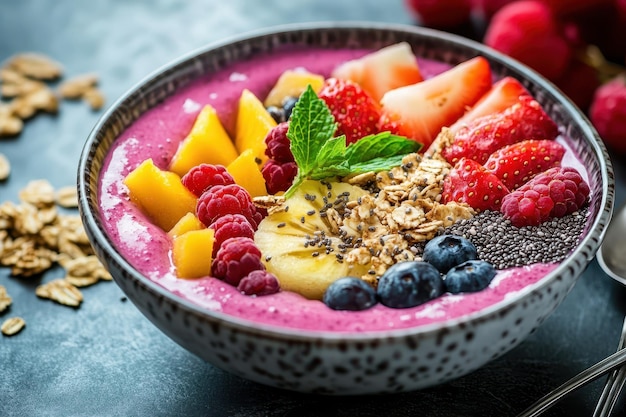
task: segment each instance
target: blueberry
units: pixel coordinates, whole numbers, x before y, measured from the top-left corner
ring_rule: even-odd
[[[405,262],[400,262],[390,267],[381,277],[378,283],[377,294],[382,304],[392,308],[406,308],[419,305],[438,297],[444,293],[444,284],[440,273],[434,266],[426,262],[414,261],[407,261]]]
[[[276,123],[280,123],[286,121],[287,118],[286,118],[284,109],[276,106],[270,106],[266,108],[268,112],[276,122]]]
[[[441,235],[432,239],[425,245],[423,255],[423,261],[428,262],[435,266],[442,274],[446,274],[451,268],[468,260],[477,259],[477,250],[471,241],[463,237],[455,235]]]
[[[497,272],[491,263],[481,260],[470,260],[452,268],[445,276],[444,281],[447,291],[454,294],[464,292],[475,292],[480,291],[487,287],[495,276]]]
[[[282,108],[284,113],[285,120],[289,120],[292,112],[298,100],[298,97],[287,97],[283,100],[282,104]]]
[[[377,303],[376,294],[372,286],[368,284],[364,281],[358,278],[352,277],[343,277],[330,284],[324,294],[323,301],[329,308],[336,310],[345,310],[358,311],[368,309]]]

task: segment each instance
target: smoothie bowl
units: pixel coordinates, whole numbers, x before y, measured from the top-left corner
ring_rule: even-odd
[[[529,69],[481,45],[456,36],[409,26],[354,23],[283,27],[219,43],[185,57],[149,76],[108,110],[91,133],[81,157],[78,176],[81,216],[96,252],[127,296],[157,327],[183,347],[220,368],[260,383],[297,391],[341,395],[408,391],[443,383],[474,370],[518,345],[560,304],[597,251],[611,216],[614,188],[610,163],[604,146],[584,116],[556,88]]]

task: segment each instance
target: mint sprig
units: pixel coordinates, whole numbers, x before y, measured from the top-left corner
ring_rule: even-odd
[[[326,178],[337,177],[373,171],[382,171],[400,165],[404,155],[421,150],[422,144],[409,139],[386,132],[366,136],[354,143],[347,146],[345,135],[334,137],[337,127],[336,121],[326,103],[316,95],[310,84],[299,98],[293,110],[287,134],[293,156],[298,168],[297,174],[291,186],[285,193],[285,197],[289,198],[305,179],[321,180]]]

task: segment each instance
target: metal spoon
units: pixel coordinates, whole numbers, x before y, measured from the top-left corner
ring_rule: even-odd
[[[541,414],[566,395],[580,387],[610,372],[599,400],[594,411],[593,417],[608,417],[614,406],[626,381],[626,327],[625,319],[617,352],[575,376],[536,402],[517,417],[535,417]],[[596,256],[599,264],[607,275],[626,286],[626,203],[613,217],[607,231],[604,239]]]

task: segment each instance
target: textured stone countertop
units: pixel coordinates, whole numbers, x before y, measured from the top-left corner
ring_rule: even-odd
[[[417,392],[394,395],[344,398],[311,396],[277,390],[240,379],[198,359],[165,336],[140,313],[113,282],[105,282],[83,289],[85,300],[78,310],[35,297],[34,290],[38,284],[55,278],[62,272],[54,270],[37,279],[20,279],[10,276],[8,268],[0,268],[0,282],[14,299],[9,311],[0,314],[0,320],[15,315],[25,317],[28,326],[15,337],[0,337],[0,416],[281,416],[321,416],[330,417],[377,416],[515,416],[541,396],[615,350],[626,309],[626,290],[604,275],[594,260],[566,299],[535,333],[512,351],[475,372],[447,384]],[[401,0],[316,0],[276,1],[231,0],[75,1],[0,0],[0,62],[17,52],[32,51],[46,53],[63,64],[67,77],[88,72],[98,72],[108,105],[154,69],[194,49],[232,35],[284,23],[330,20],[364,20],[413,24]],[[56,187],[75,184],[78,158],[86,138],[101,113],[91,111],[85,103],[64,101],[57,116],[41,115],[28,122],[19,138],[0,139],[0,152],[9,158],[14,169],[9,180],[0,183],[0,201],[17,201],[18,191],[33,179],[46,178]],[[582,388],[552,408],[545,416],[590,416],[603,385],[604,378]],[[617,204],[624,202],[626,172],[616,158]],[[626,415],[626,402],[620,399],[615,415]]]

